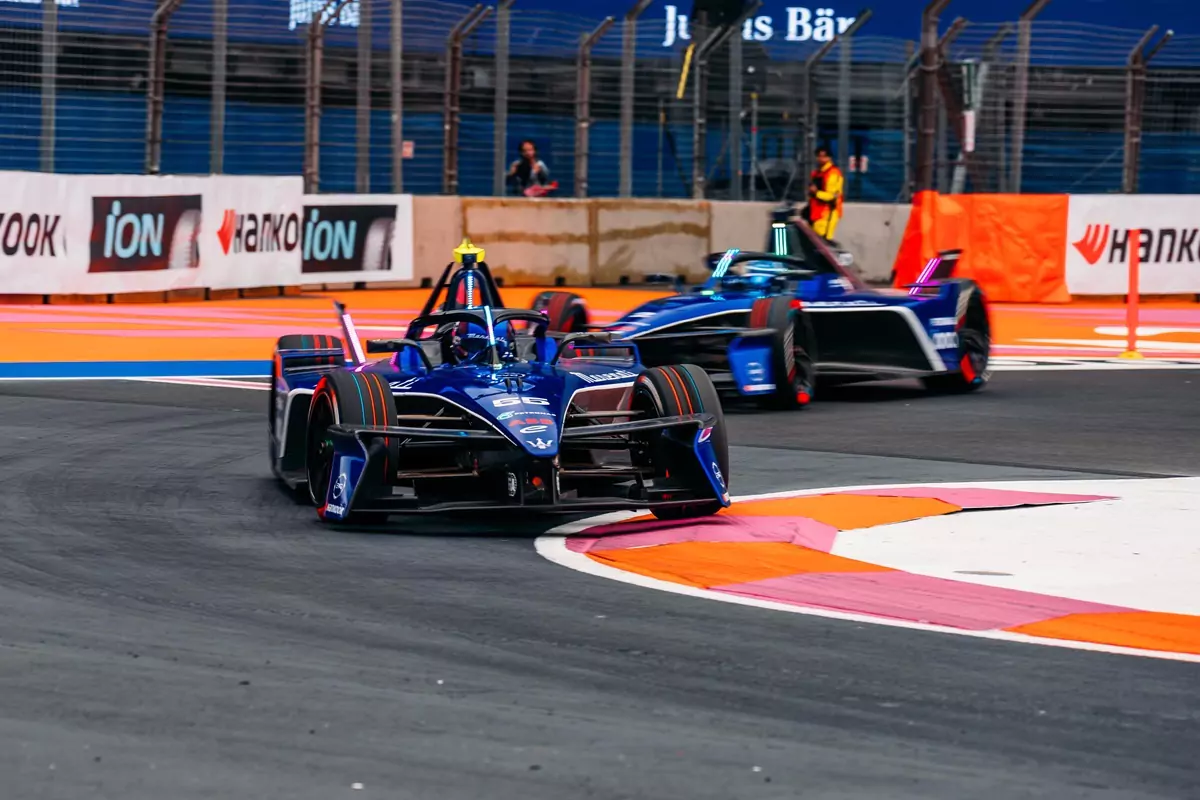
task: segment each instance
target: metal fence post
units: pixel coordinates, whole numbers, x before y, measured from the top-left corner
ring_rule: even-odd
[[[837,115],[838,129],[837,159],[842,170],[848,170],[849,144],[849,132],[851,109],[851,99],[852,37],[847,36],[841,40],[839,49],[838,94]]]
[[[950,163],[949,130],[952,123],[955,127],[956,135],[959,141],[963,161],[967,159],[964,142],[964,126],[959,99],[954,96],[954,87],[949,78],[948,68],[949,58],[949,48],[968,24],[965,18],[957,17],[938,41],[938,81],[943,102],[938,105],[937,127],[936,190],[947,193],[950,189]]]
[[[814,167],[813,160],[817,142],[817,133],[819,118],[819,105],[816,101],[816,89],[813,74],[816,66],[838,45],[846,46],[849,41],[873,16],[873,10],[866,8],[859,12],[854,21],[847,29],[824,44],[805,61],[802,70],[802,80],[804,87],[804,103],[805,151],[802,162],[804,174],[809,174]],[[849,90],[847,86],[844,100],[848,126],[849,102]],[[840,129],[843,98],[839,97],[839,144],[841,139]],[[844,153],[838,152],[845,166]]]
[[[53,173],[55,166],[57,80],[58,30],[58,10],[56,2],[43,2],[41,49],[41,127],[40,150],[40,170]]]
[[[509,63],[511,8],[514,0],[501,0],[498,4],[495,52],[495,91],[493,119],[494,123],[494,141],[493,166],[494,172],[493,195],[500,196],[505,195],[506,177],[507,132],[509,87]]]
[[[393,193],[403,193],[403,4],[404,0],[391,0],[390,86],[391,100],[392,189]]]
[[[918,92],[920,106],[918,120],[916,186],[917,192],[934,188],[934,160],[939,106],[938,97],[937,72],[939,65],[938,36],[938,17],[951,0],[932,0],[923,11],[920,63],[921,77]]]
[[[899,197],[906,202],[912,199],[914,185],[914,170],[912,148],[913,143],[912,124],[912,106],[913,102],[912,81],[913,71],[920,59],[920,51],[913,42],[908,42],[909,52],[905,67],[905,77],[900,91],[903,95],[903,137],[904,183]]]
[[[757,196],[758,162],[758,124],[759,98],[757,92],[751,92],[750,124],[751,141],[750,152],[750,171],[751,179],[749,189],[749,201],[754,202]]]
[[[371,104],[372,64],[372,38],[371,7],[373,0],[359,0],[359,22],[357,42],[356,129],[356,191],[362,193],[369,192],[370,188]]]
[[[577,60],[576,135],[575,170],[575,196],[581,198],[588,197],[588,179],[590,140],[590,105],[592,49],[597,40],[605,34],[615,21],[611,16],[606,18],[589,34],[582,35]]]
[[[224,151],[224,134],[226,114],[228,29],[228,0],[213,0],[213,69],[210,118],[210,173],[221,174],[225,171],[223,165]]]
[[[707,12],[700,12],[692,21],[693,52],[692,77],[693,84],[692,135],[692,181],[693,197],[699,199],[704,198],[704,166],[706,162],[707,84],[706,66],[703,54],[705,49],[715,37],[718,31],[707,29]]]
[[[162,132],[162,122],[164,99],[165,70],[166,64],[165,56],[169,18],[180,5],[183,0],[160,0],[152,17],[150,27],[149,58],[147,88],[146,141],[146,161],[145,166],[147,174],[159,174],[161,166]]]
[[[1124,142],[1122,193],[1137,193],[1138,186],[1147,65],[1149,61],[1173,36],[1173,31],[1168,31],[1149,53],[1145,53],[1145,48],[1158,30],[1158,26],[1154,25],[1146,32],[1138,43],[1130,52],[1127,63],[1125,129]]]
[[[704,199],[706,195],[707,129],[707,106],[708,60],[712,53],[726,42],[732,36],[741,32],[744,22],[762,6],[762,0],[754,0],[739,13],[738,17],[728,24],[718,26],[702,39],[700,32],[706,29],[706,21],[693,30],[694,41],[702,42],[695,47],[693,74],[694,78],[693,111],[693,150],[692,154],[693,178],[693,199]]]
[[[739,25],[730,38],[729,56],[728,125],[731,200],[738,201],[742,200],[743,164],[742,141],[743,84],[743,35]]]
[[[444,137],[443,194],[454,194],[458,193],[458,144],[463,40],[491,13],[492,8],[478,4],[453,27],[447,37],[446,66],[446,82],[444,100]]]
[[[1032,21],[1046,6],[1050,0],[1034,0],[1021,16],[1018,25],[1018,48],[1015,75],[1015,88],[1013,104],[1011,172],[1009,191],[1016,193],[1021,193],[1023,161],[1023,151],[1026,128],[1026,113],[1028,98],[1028,85],[1031,51]]]
[[[633,140],[635,84],[637,20],[654,0],[639,0],[625,15],[622,28],[621,89],[619,164],[619,197],[632,197],[632,162]]]
[[[306,83],[304,170],[305,193],[316,194],[319,187],[320,125],[322,96],[323,58],[323,40],[326,26],[335,19],[349,0],[329,0],[310,18],[306,41],[306,62],[307,66]]]

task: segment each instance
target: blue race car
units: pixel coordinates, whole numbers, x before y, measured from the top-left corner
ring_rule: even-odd
[[[465,241],[439,282],[420,316],[411,323],[404,339],[368,340],[366,352],[387,355],[369,363],[347,312],[337,305],[344,337],[295,335],[281,337],[274,352],[269,420],[271,465],[276,476],[315,505],[320,519],[330,522],[376,523],[393,513],[507,509],[564,512],[647,509],[661,519],[711,515],[730,504],[728,447],[721,404],[715,388],[703,369],[684,363],[645,368],[635,343],[612,343],[613,335],[596,331],[547,336],[548,318],[535,310],[492,307],[495,288],[481,251]],[[446,300],[434,310],[444,288]]]
[[[600,330],[612,334],[617,342],[638,344],[644,364],[665,364],[685,352],[691,362],[707,370],[724,397],[750,398],[776,408],[802,408],[811,402],[817,385],[918,377],[931,390],[954,392],[976,391],[989,381],[990,323],[986,296],[974,281],[951,277],[961,251],[945,251],[926,265],[917,283],[898,290],[870,288],[843,266],[847,254],[837,253],[803,221],[774,211],[767,252],[728,251],[707,257],[712,276],[697,288],[643,304],[608,326],[590,326],[586,304],[578,295],[560,291],[544,292],[535,300],[534,307],[546,311],[554,331]]]

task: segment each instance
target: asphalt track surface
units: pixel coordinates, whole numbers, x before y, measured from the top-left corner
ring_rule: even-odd
[[[1200,682],[1195,664],[977,639],[781,613],[657,592],[566,570],[535,555],[532,528],[429,522],[392,533],[327,530],[272,483],[264,454],[266,395],[262,392],[143,383],[0,383],[0,769],[6,798],[548,798],[829,798],[1196,797],[1200,789]],[[845,388],[796,416],[730,413],[734,493],[878,482],[1200,474],[1200,371],[1002,373],[977,397],[940,398],[901,386]]]

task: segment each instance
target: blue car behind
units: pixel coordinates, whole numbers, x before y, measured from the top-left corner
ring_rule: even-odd
[[[917,283],[902,289],[869,288],[840,262],[844,259],[802,221],[775,216],[768,235],[769,252],[731,250],[708,256],[711,278],[696,288],[643,304],[606,327],[590,326],[584,299],[567,292],[542,292],[533,306],[546,312],[555,331],[600,330],[613,334],[618,341],[638,344],[644,364],[666,363],[682,352],[708,372],[723,396],[749,398],[774,408],[802,408],[813,400],[817,385],[910,378],[920,379],[931,391],[964,392],[980,389],[989,380],[990,322],[986,298],[976,282],[951,276],[960,252],[944,252],[927,264]]]

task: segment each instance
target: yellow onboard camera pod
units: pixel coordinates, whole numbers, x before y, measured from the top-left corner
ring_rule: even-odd
[[[474,246],[468,237],[464,237],[461,244],[454,251],[455,261],[459,263],[468,264],[472,264],[485,260],[485,250]]]

